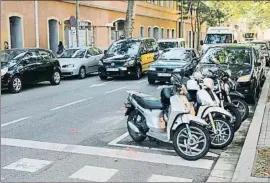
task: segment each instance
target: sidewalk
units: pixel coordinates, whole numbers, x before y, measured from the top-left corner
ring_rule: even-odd
[[[270,88],[269,90],[270,84],[270,72],[268,72],[266,80],[262,90],[262,92],[248,132],[240,157],[233,175],[232,182],[270,182]]]

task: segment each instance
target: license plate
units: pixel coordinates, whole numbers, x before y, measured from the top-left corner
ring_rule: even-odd
[[[156,75],[160,76],[165,77],[170,77],[172,75],[169,73],[159,73]]]
[[[118,71],[118,68],[107,68],[107,71]]]

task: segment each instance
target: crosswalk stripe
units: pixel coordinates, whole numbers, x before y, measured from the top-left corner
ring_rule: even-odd
[[[191,182],[194,180],[190,179],[183,178],[177,177],[167,176],[154,174],[148,179],[147,183],[148,182]]]
[[[87,180],[85,181],[101,182],[105,182],[109,180],[112,177],[119,171],[115,169],[104,168],[92,166],[85,166],[70,176],[70,178],[76,179]]]
[[[181,158],[177,156],[164,155],[151,153],[139,152],[135,151],[131,153],[130,151],[126,150],[113,149],[100,147],[96,147],[77,145],[64,144],[45,142],[26,140],[6,138],[1,138],[1,145],[20,147],[36,149],[43,150],[55,151],[60,152],[65,152],[79,154],[91,155],[96,156],[101,156],[115,158],[126,159],[130,160],[147,162],[152,163],[164,164],[182,166],[192,167],[204,169],[211,169],[214,162],[213,160],[201,159],[194,161],[188,161]]]

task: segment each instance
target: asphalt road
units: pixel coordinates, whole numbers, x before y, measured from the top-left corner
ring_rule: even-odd
[[[177,156],[170,145],[146,141],[141,144],[134,143],[127,135],[124,104],[127,96],[126,90],[138,90],[158,97],[162,85],[149,85],[145,76],[140,80],[132,80],[118,79],[105,82],[101,80],[95,74],[83,80],[71,79],[64,79],[59,86],[52,86],[47,82],[28,87],[18,94],[11,94],[2,90],[1,103],[1,178],[3,182],[25,181],[48,182],[59,181],[63,182],[86,181],[150,181],[175,181],[179,182],[196,181],[206,181],[219,155],[220,151],[211,152],[203,159],[193,162],[186,161]]]

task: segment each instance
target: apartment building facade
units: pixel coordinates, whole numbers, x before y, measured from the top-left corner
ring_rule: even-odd
[[[75,1],[53,0],[55,1],[39,1],[2,1],[1,22],[1,42],[8,41],[11,48],[32,47],[39,47],[51,49],[56,53],[58,42],[61,41],[64,43],[65,48],[76,46],[76,32],[74,22],[74,18],[76,14],[76,8]],[[105,49],[113,42],[118,39],[123,32],[127,6],[127,1],[79,1],[79,42],[80,46],[93,45]],[[164,38],[175,38],[179,37],[179,23],[180,19],[179,8],[176,1],[149,0],[147,1],[136,1],[134,29],[133,32],[133,37],[153,37],[157,39]],[[188,34],[191,29],[189,23],[184,23],[184,38],[190,39]],[[3,49],[3,43],[1,43],[1,49]]]

